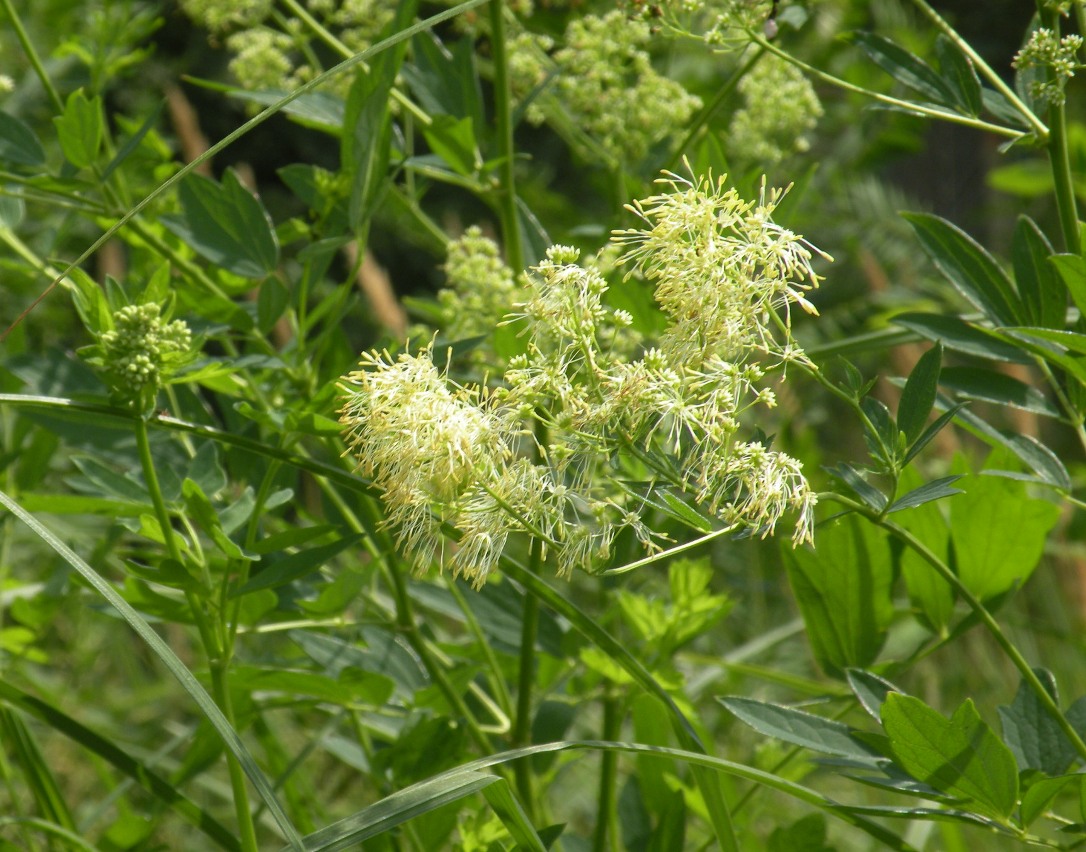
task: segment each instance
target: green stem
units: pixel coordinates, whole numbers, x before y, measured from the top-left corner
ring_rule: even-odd
[[[1067,719],[1023,655],[1006,635],[996,620],[979,599],[965,585],[949,566],[912,533],[893,522],[882,518],[862,504],[842,495],[830,494],[825,495],[881,526],[924,559],[959,595],[983,624],[1032,689],[1038,700],[1058,725],[1082,759],[1086,761],[1086,743]]]
[[[535,652],[540,613],[540,601],[535,595],[525,594],[521,626],[521,641],[519,657],[516,707],[512,734],[510,740],[512,749],[531,744],[531,731],[533,711],[533,688],[536,669],[535,662]],[[514,768],[517,788],[527,813],[531,819],[535,812],[534,778],[531,763],[527,761],[518,761]],[[543,544],[538,538],[532,538],[529,570],[538,577],[542,562]]]
[[[843,90],[855,93],[908,112],[967,126],[1016,140],[1026,135],[1023,131],[995,124],[976,118],[955,113],[943,108],[933,107],[868,90],[827,73],[799,60],[777,47],[757,33],[751,33],[752,41],[785,61],[790,63],[813,77]]]
[[[51,81],[41,60],[10,0],[0,0],[0,6],[6,14],[21,46],[52,104],[55,112],[59,114],[64,112],[64,104],[58,92]]]
[[[225,673],[230,661],[223,653],[223,643],[210,624],[201,599],[191,588],[186,588],[185,595],[210,665],[214,699],[229,724],[236,729]],[[134,423],[138,452],[145,481],[169,557],[179,564],[183,562],[183,556],[161,490],[151,451],[146,419],[137,416]],[[245,774],[239,762],[231,751],[226,756],[242,847],[245,852],[258,852],[258,847],[248,794]]]
[[[915,4],[935,25],[973,64],[994,88],[1008,100],[1027,122],[1040,140],[1044,141],[1050,130],[1018,96],[1014,89],[1006,84],[1000,75],[986,63],[982,57],[924,0],[914,0]]]
[[[508,71],[508,61],[503,14],[504,0],[490,0],[489,4],[495,109],[495,123],[500,162],[500,186],[498,190],[498,203],[506,252],[507,263],[514,272],[519,274],[524,268],[524,256],[520,233],[514,172],[515,156],[511,102],[511,86]]]
[[[1065,250],[1078,256],[1082,250],[1079,227],[1079,222],[1067,133],[1065,104],[1051,104],[1049,111],[1049,134],[1048,151],[1054,182],[1057,209]],[[1058,28],[1058,14],[1053,13],[1054,20],[1048,23]],[[1058,29],[1054,30],[1058,38]]]
[[[601,756],[601,765],[597,811],[597,820],[594,834],[593,847],[594,852],[607,852],[609,834],[612,850],[619,850],[620,844],[616,807],[617,773],[617,752],[604,752]],[[608,693],[603,700],[604,717],[600,739],[607,741],[617,741],[620,735],[622,718],[620,702],[615,695]]]

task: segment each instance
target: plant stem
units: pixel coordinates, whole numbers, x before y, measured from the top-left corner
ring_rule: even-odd
[[[1054,181],[1056,204],[1065,250],[1076,255],[1081,254],[1081,242],[1077,209],[1067,135],[1066,116],[1066,106],[1062,103],[1052,103],[1049,109],[1049,126],[1048,153]],[[1059,15],[1053,12],[1045,15],[1057,38],[1059,37]],[[1050,69],[1048,73],[1050,77],[1055,73]]]
[[[1027,122],[1040,140],[1045,141],[1049,130],[1030,108],[1020,99],[1014,89],[1007,85],[999,74],[987,64],[981,56],[924,0],[914,0],[915,4],[921,11],[974,65],[993,87],[1008,100]]]
[[[1086,760],[1086,743],[1068,720],[1022,654],[1004,632],[996,620],[979,599],[965,585],[949,566],[909,531],[893,522],[882,518],[862,504],[842,495],[828,494],[826,496],[845,506],[885,529],[920,556],[955,590],[984,625],[996,642],[1019,671],[1045,709],[1055,721],[1081,758]]]
[[[520,651],[518,665],[518,679],[515,717],[510,741],[512,749],[531,744],[531,736],[535,667],[535,650],[540,614],[540,603],[537,596],[527,593],[524,597]],[[517,788],[527,814],[532,818],[535,813],[534,777],[530,761],[518,761],[514,766]],[[529,571],[538,576],[542,562],[543,543],[537,538],[533,538],[531,544]]]
[[[64,103],[49,77],[39,56],[10,0],[0,0],[0,6],[4,11],[28,60],[33,68],[53,106],[54,111],[59,114],[64,112]]]
[[[778,48],[759,34],[753,33],[751,38],[754,42],[775,55],[820,80],[843,90],[863,95],[881,103],[912,113],[966,126],[1016,140],[1026,135],[1022,130],[1002,126],[976,118],[955,113],[946,108],[933,107],[868,90],[827,73],[799,60]]]
[[[524,254],[520,234],[515,187],[515,151],[513,143],[513,130],[510,81],[508,71],[508,61],[503,14],[504,0],[489,0],[495,110],[495,125],[500,161],[500,186],[498,190],[498,206],[505,246],[507,264],[518,275],[524,268]]]
[[[601,756],[601,765],[597,811],[597,820],[594,834],[593,847],[594,852],[607,852],[609,834],[611,841],[611,848],[616,850],[620,848],[620,840],[616,815],[617,763],[617,752],[604,752]],[[603,702],[604,715],[601,735],[601,739],[607,741],[615,741],[619,739],[622,718],[619,699],[609,691]]]
[[[223,642],[210,624],[201,599],[191,587],[186,587],[185,595],[209,662],[213,686],[212,695],[228,723],[236,729],[226,678],[230,659],[223,652]],[[181,564],[183,557],[162,493],[151,452],[146,418],[138,417],[133,421],[142,471],[156,518],[159,524],[169,558]],[[234,754],[228,751],[226,756],[242,848],[247,852],[257,852],[258,848],[248,794],[245,773]]]

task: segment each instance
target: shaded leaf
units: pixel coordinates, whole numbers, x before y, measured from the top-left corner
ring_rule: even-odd
[[[904,432],[909,443],[913,443],[923,431],[936,397],[942,359],[942,346],[938,343],[919,358],[904,387],[898,408],[897,422],[900,429]]]
[[[1053,248],[1035,222],[1023,214],[1017,220],[1013,236],[1011,252],[1017,289],[1023,304],[1027,324],[1051,328],[1063,328],[1066,319],[1067,303],[1067,290],[1055,266],[1049,260],[1053,254]]]
[[[22,166],[37,167],[45,164],[45,151],[35,132],[21,120],[0,110],[0,161]]]
[[[1055,777],[1066,771],[1076,756],[1075,748],[1028,683],[1023,679],[1020,683],[1012,705],[998,707],[1004,739],[1022,770],[1035,769]],[[1086,732],[1086,700],[1081,699],[1065,714],[1076,730]],[[1059,705],[1059,694],[1054,676],[1047,669],[1035,668],[1034,671],[1054,701]]]
[[[1036,388],[1001,372],[971,367],[950,367],[942,369],[940,384],[956,392],[963,397],[1008,406],[1054,418],[1060,417],[1060,411]]]
[[[884,757],[879,752],[866,745],[852,735],[852,729],[842,723],[791,708],[743,697],[726,696],[717,698],[725,707],[742,721],[762,734],[821,753],[846,757],[868,764]]]
[[[949,719],[912,696],[890,693],[882,707],[882,721],[896,760],[914,777],[945,793],[970,800],[980,810],[999,819],[1009,818],[1018,800],[1018,773],[1012,753],[980,718],[971,700],[964,702]]]

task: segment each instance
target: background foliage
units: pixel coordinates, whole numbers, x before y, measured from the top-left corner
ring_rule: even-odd
[[[1078,215],[1086,140],[1076,79],[1083,4],[963,4],[815,2],[567,3],[187,2],[0,2],[0,504],[0,844],[6,849],[543,849],[956,849],[1078,846],[1086,820],[1081,525],[1086,279]],[[671,314],[659,288],[693,280],[622,264],[609,235],[651,227],[629,204],[661,192],[661,169],[748,200],[791,183],[771,219],[834,258],[810,257],[822,287],[768,305],[760,352],[726,357],[765,370],[777,404],[737,418],[743,441],[797,458],[819,502],[813,549],[727,512],[754,490],[692,482],[693,461],[719,434],[609,421],[592,434],[550,384],[521,406],[508,453],[554,475],[555,445],[586,461],[569,479],[589,494],[544,530],[513,501],[492,572],[467,559],[463,509],[437,476],[411,495],[435,553],[407,548],[394,488],[369,441],[381,424],[337,422],[361,352],[374,351],[366,376],[430,344],[438,371],[427,392],[496,411],[512,365],[550,366],[529,347],[532,293],[563,293],[546,258],[592,288],[591,326],[612,373],[708,310],[706,299]],[[396,439],[421,445],[427,413],[418,413]],[[446,441],[452,468],[481,446]],[[592,378],[575,358],[562,364],[572,385]]]

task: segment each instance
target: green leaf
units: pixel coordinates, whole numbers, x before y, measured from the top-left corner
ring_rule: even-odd
[[[910,330],[924,338],[942,343],[946,348],[969,355],[987,359],[1017,363],[1031,363],[1030,357],[1017,346],[957,317],[937,314],[905,313],[892,317],[894,323]]]
[[[432,116],[446,115],[461,119],[470,119],[477,134],[484,132],[486,127],[481,88],[476,66],[474,45],[471,39],[463,38],[450,49],[440,41],[431,30],[417,36],[412,42],[412,63],[404,65],[401,72],[421,106]]]
[[[63,114],[54,118],[59,143],[68,161],[78,168],[86,168],[95,163],[102,141],[104,121],[101,100],[98,96],[88,99],[83,93],[81,89],[69,95]]]
[[[896,760],[912,776],[946,794],[967,799],[983,812],[1005,821],[1015,808],[1018,796],[1018,775],[1013,754],[980,718],[971,700],[966,700],[949,720],[916,698],[898,693],[890,693],[882,707],[882,721]]]
[[[328,561],[346,549],[355,545],[363,536],[359,534],[342,537],[329,544],[311,548],[273,560],[261,561],[248,581],[230,597],[238,597],[260,589],[276,588],[315,572]]]
[[[904,548],[899,556],[901,568],[910,600],[920,620],[935,633],[941,633],[951,619],[956,595],[952,587],[912,548]],[[915,536],[935,554],[945,560],[949,559],[950,529],[939,505],[929,502],[897,515],[895,521]],[[913,489],[923,487],[921,475],[911,466],[903,472],[899,482],[900,486]]]
[[[865,667],[874,660],[882,646],[893,614],[891,594],[893,569],[890,546],[885,536],[873,525],[850,514],[819,528],[817,549],[782,547],[785,562],[816,660],[830,674],[839,678],[847,667]]]
[[[981,84],[971,60],[961,52],[955,44],[944,35],[940,33],[935,46],[942,73],[941,80],[951,90],[955,104],[966,114],[975,117],[979,116],[984,108]]]
[[[963,296],[994,323],[1005,326],[1017,324],[1021,311],[1011,282],[992,256],[970,236],[950,222],[935,215],[922,213],[902,213],[903,217],[912,225],[924,249],[939,270]]]
[[[546,847],[536,832],[519,800],[506,779],[501,779],[482,788],[482,793],[516,843],[518,850],[530,850],[530,852],[546,852]]]
[[[902,461],[902,465],[908,465],[942,429],[951,423],[960,410],[967,404],[963,402],[954,405],[945,411],[934,421],[930,424],[911,446]]]
[[[267,777],[256,762],[239,736],[208,693],[179,658],[130,604],[117,592],[115,588],[48,529],[26,512],[4,492],[0,491],[0,503],[44,541],[74,569],[112,606],[163,663],[197,705],[238,761],[277,824],[288,840],[290,849],[303,852],[304,848],[297,830],[282,808]]]
[[[1066,771],[1076,757],[1076,750],[1056,721],[1044,706],[1030,685],[1023,679],[1020,683],[1012,705],[998,707],[1004,740],[1016,758],[1019,768],[1023,770],[1035,769],[1055,777]],[[1080,698],[1065,714],[1075,730],[1086,731],[1086,699]],[[1059,694],[1054,676],[1047,670],[1035,667],[1034,671],[1053,700],[1059,705]]]
[[[1065,285],[1075,305],[1083,315],[1086,315],[1086,259],[1079,255],[1067,254],[1057,254],[1049,256],[1049,263],[1053,266]],[[1064,318],[1062,316],[1058,325],[1062,327]]]
[[[849,35],[850,39],[856,44],[877,64],[897,80],[935,103],[947,106],[953,105],[956,101],[955,93],[934,70],[911,52],[901,47],[890,40],[870,32],[859,31]]]
[[[471,118],[457,119],[447,115],[434,115],[431,124],[423,128],[423,133],[432,151],[457,173],[467,177],[476,173],[481,162],[478,152]]]
[[[408,42],[403,40],[374,59],[367,73],[358,73],[348,95],[341,148],[342,172],[350,182],[351,188],[348,216],[351,229],[357,231],[368,222],[388,183],[387,175],[391,144],[390,92],[402,65]],[[399,0],[395,17],[389,24],[383,35],[399,32],[411,23],[419,5],[418,0]]]
[[[909,444],[913,443],[923,431],[929,415],[935,402],[942,358],[942,346],[938,343],[921,356],[905,384],[898,408],[897,424],[905,434]]]
[[[471,770],[459,770],[441,775],[392,794],[348,818],[337,822],[305,837],[305,852],[334,852],[345,849],[356,848],[364,841],[377,836],[417,816],[463,798],[501,780],[497,775]]]
[[[1075,783],[1082,785],[1086,780],[1086,775],[1077,773],[1050,778],[1043,778],[1032,783],[1022,797],[1020,809],[1021,822],[1024,827],[1028,827],[1047,810],[1049,804],[1068,786]]]
[[[1053,255],[1053,249],[1044,234],[1032,219],[1024,215],[1018,217],[1013,236],[1011,253],[1017,289],[1022,301],[1028,325],[1062,329],[1066,321],[1067,303],[1067,291],[1060,275],[1050,259]]]
[[[842,723],[791,708],[743,697],[725,696],[717,699],[735,716],[758,732],[785,742],[821,753],[853,759],[866,763],[871,763],[884,757],[880,753],[854,737],[852,729]]]
[[[950,503],[950,526],[958,576],[970,591],[983,600],[995,598],[1025,581],[1035,568],[1042,554],[1047,535],[1059,518],[1060,510],[1057,504],[1029,496],[1026,483],[1007,478],[991,476],[971,476],[964,485],[965,492]]]
[[[848,684],[864,709],[875,721],[881,721],[881,708],[887,697],[891,692],[903,692],[898,687],[889,681],[869,671],[858,669],[849,669],[846,673]]]
[[[766,852],[834,852],[834,848],[826,844],[826,818],[820,813],[813,813],[803,817],[788,825],[775,828],[767,840]]]
[[[0,161],[20,166],[39,167],[45,164],[45,151],[35,132],[26,124],[19,119],[0,110]]]
[[[221,849],[240,850],[240,844],[235,835],[215,819],[209,812],[198,807],[181,791],[160,776],[146,764],[133,758],[109,740],[94,732],[60,710],[22,691],[4,680],[0,680],[0,700],[35,718],[52,730],[65,736],[81,747],[101,758],[202,832]]]
[[[279,256],[279,246],[270,217],[260,201],[242,184],[234,171],[230,168],[223,176],[221,184],[205,177],[190,175],[180,184],[179,193],[183,211],[181,215],[163,216],[161,220],[168,229],[208,261],[238,276],[251,279],[263,278],[275,271]]]
[[[335,678],[312,672],[291,670],[280,667],[234,666],[231,670],[230,684],[232,688],[252,692],[278,692],[290,695],[306,696],[339,705],[350,702],[361,702],[375,706],[383,706],[392,695],[394,685],[391,679],[383,675],[362,671],[358,669],[347,669]]]
[[[868,483],[857,469],[850,464],[841,461],[836,467],[828,470],[830,474],[844,483],[869,507],[877,512],[882,512],[888,501],[887,496],[877,488]]]
[[[971,367],[947,367],[942,370],[939,383],[965,398],[984,401],[1011,407],[1058,419],[1062,414],[1044,395],[1040,390],[1001,372]]]
[[[961,475],[953,475],[933,480],[910,491],[894,502],[887,510],[887,514],[917,507],[929,502],[962,493],[961,489],[950,487],[953,483],[961,479]]]

